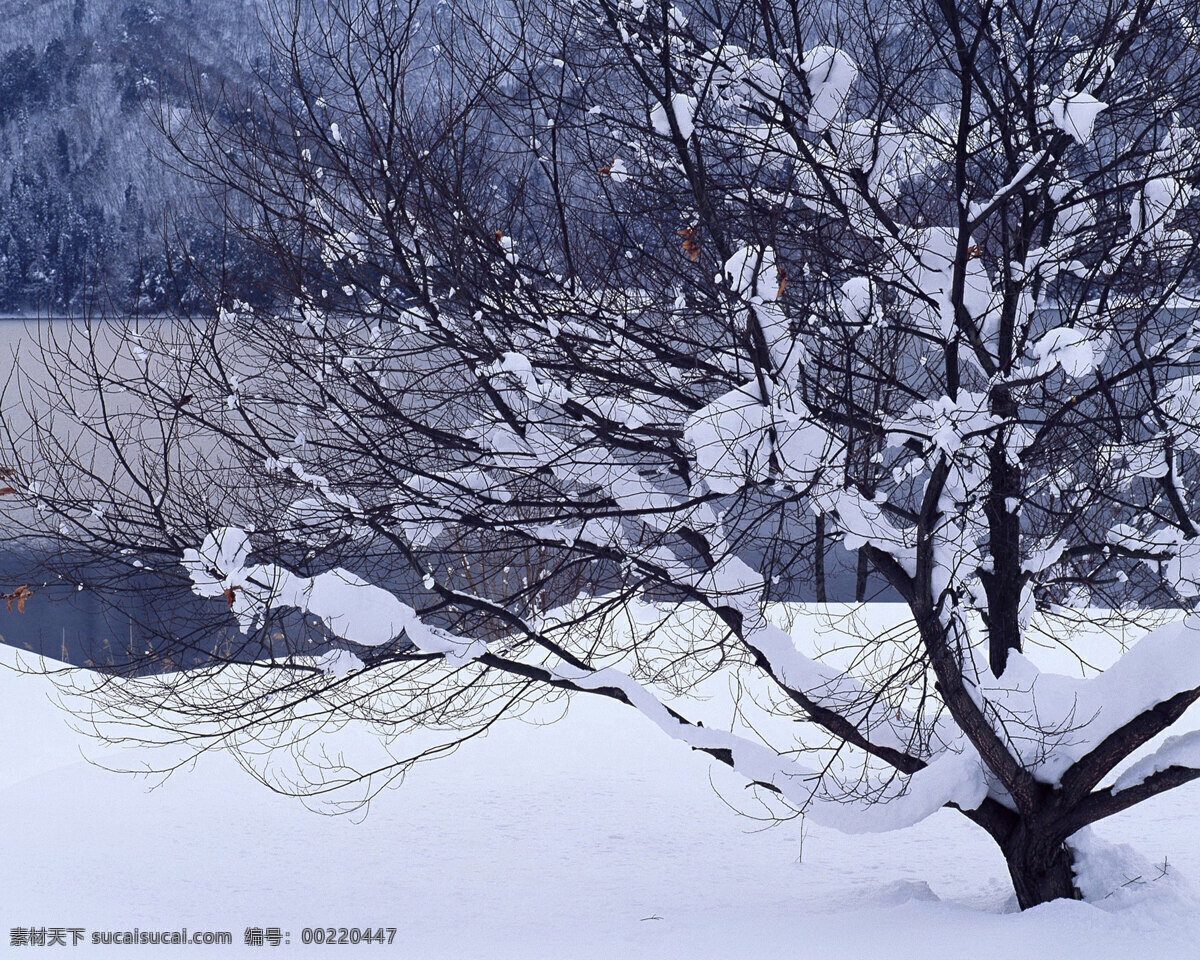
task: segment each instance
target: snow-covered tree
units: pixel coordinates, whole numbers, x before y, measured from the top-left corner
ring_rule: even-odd
[[[1021,906],[1081,895],[1074,868],[1087,826],[1200,775],[1200,734],[1161,738],[1200,696],[1200,657],[1190,611],[1200,591],[1200,417],[1193,188],[1200,178],[1200,4],[1143,0],[849,0],[819,5],[615,0],[404,5],[379,0],[285,18],[255,106],[218,102],[198,127],[167,132],[196,177],[241,195],[258,214],[241,225],[271,258],[285,301],[272,312],[232,303],[220,317],[61,348],[46,415],[28,429],[9,423],[22,501],[54,537],[210,599],[214,617],[236,620],[244,637],[192,673],[96,686],[127,715],[199,746],[232,745],[276,787],[312,793],[355,782],[370,792],[541,697],[599,694],[627,704],[661,732],[744,775],[764,804],[850,830],[894,830],[950,806],[988,832],[1004,853]],[[828,535],[861,554],[909,608],[903,629],[848,628],[831,650],[781,620],[789,576],[808,560],[817,517]],[[1103,671],[1040,672],[1030,642],[1067,644],[1070,624],[1106,613],[1137,619],[1150,609],[1175,612]],[[360,769],[320,751],[326,725],[353,718],[377,725],[395,753],[387,763]],[[263,746],[306,744],[311,762],[286,775]],[[287,610],[323,625],[319,645],[297,640]],[[725,679],[740,696],[724,716],[705,695]]]

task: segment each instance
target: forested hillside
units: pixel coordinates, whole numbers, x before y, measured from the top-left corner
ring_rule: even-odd
[[[227,257],[218,228],[208,225],[201,192],[155,157],[163,148],[154,120],[163,109],[187,112],[191,83],[201,80],[206,87],[244,86],[264,50],[256,0],[156,0],[152,3],[105,0],[0,0],[0,313],[78,313],[102,307],[153,312],[175,305],[201,306],[203,296],[189,269],[191,258]]]

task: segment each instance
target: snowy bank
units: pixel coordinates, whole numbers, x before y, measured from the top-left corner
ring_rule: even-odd
[[[233,931],[235,947],[174,947],[172,957],[258,952],[242,945],[245,927],[279,926],[292,934],[292,950],[304,956],[331,955],[344,948],[299,947],[303,926],[396,926],[398,933],[388,956],[743,958],[812,956],[920,958],[1043,956],[1114,958],[1138,955],[1191,958],[1200,930],[1199,904],[1174,877],[1200,876],[1200,790],[1194,784],[1144,804],[1095,831],[1135,847],[1152,869],[1166,861],[1169,880],[1140,877],[1097,905],[1061,902],[1014,914],[1004,863],[987,838],[958,815],[945,811],[904,832],[850,837],[795,821],[766,831],[725,804],[747,805],[745,789],[735,776],[648,729],[644,719],[617,704],[577,698],[564,720],[547,727],[511,721],[447,759],[418,768],[399,790],[382,795],[363,821],[318,816],[252,782],[227,756],[209,756],[150,793],[145,783],[99,770],[80,759],[80,742],[46,698],[47,680],[0,669],[0,795],[9,822],[0,863],[4,926],[72,926],[95,930],[166,927]],[[847,608],[836,615],[887,620],[897,611]],[[1132,861],[1098,846],[1119,872]],[[10,665],[17,653],[4,648],[0,656]]]

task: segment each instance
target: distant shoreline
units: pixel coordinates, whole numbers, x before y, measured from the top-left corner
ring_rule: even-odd
[[[74,320],[74,322],[83,323],[89,320],[103,320],[103,322],[124,322],[128,320],[173,320],[178,318],[162,313],[149,316],[129,316],[125,314],[109,317],[99,314],[89,317],[72,317],[65,314],[34,314],[0,313],[0,323],[35,323],[58,322],[58,320]]]

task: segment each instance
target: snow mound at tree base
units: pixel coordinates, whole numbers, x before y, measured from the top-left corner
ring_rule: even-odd
[[[881,906],[894,905],[900,905],[912,902],[940,902],[941,898],[935,893],[926,881],[920,880],[902,879],[885,885],[864,898],[866,902]]]
[[[1076,856],[1075,876],[1077,885],[1085,901],[1108,910],[1122,910],[1134,907],[1165,908],[1188,905],[1197,906],[1197,899],[1192,884],[1165,858],[1157,863],[1148,859],[1128,844],[1105,841],[1092,828],[1084,828],[1067,841]]]

